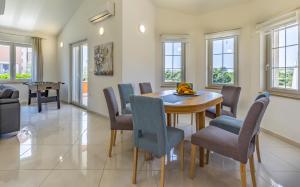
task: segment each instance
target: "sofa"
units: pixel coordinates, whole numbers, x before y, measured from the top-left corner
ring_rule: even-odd
[[[12,87],[5,85],[0,85],[0,134],[3,134],[15,132],[20,130],[20,108],[19,95],[19,91]]]

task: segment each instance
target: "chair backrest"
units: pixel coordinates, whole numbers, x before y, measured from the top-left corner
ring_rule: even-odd
[[[233,86],[223,86],[222,89],[221,94],[223,95],[223,99],[222,106],[224,106],[229,107],[231,111],[235,118],[237,114],[237,108],[240,94],[241,90],[241,87]]]
[[[146,82],[144,83],[139,83],[140,90],[141,94],[143,94],[152,93],[152,89],[151,84],[150,82]]]
[[[257,134],[259,130],[261,121],[265,113],[267,107],[270,101],[268,97],[263,97],[254,102],[250,108],[247,115],[245,119],[242,127],[240,131],[238,140],[240,152],[241,154],[241,159],[240,161],[246,163],[249,155],[249,153],[251,147],[253,152],[254,151],[255,143],[255,137]]]
[[[268,97],[270,97],[270,93],[268,92],[262,92],[264,93],[260,93],[255,99],[255,101],[260,99],[264,97],[270,98]]]
[[[117,101],[115,95],[113,88],[110,87],[108,88],[103,89],[103,90],[105,97],[109,113],[109,114],[111,125],[112,128],[116,122],[116,117],[119,116],[119,113]]]
[[[126,104],[130,103],[130,96],[134,95],[134,90],[132,84],[118,84],[119,94],[120,94],[121,106],[122,111],[123,115],[126,108]]]
[[[166,122],[165,117],[165,113],[162,99],[158,98],[153,98],[142,96],[130,96],[130,100],[132,108],[133,119],[134,141],[136,147],[143,149],[149,150],[150,149],[144,146],[149,146],[151,142],[147,143],[147,141],[152,141],[152,145],[154,141],[154,148],[152,147],[157,155],[155,156],[161,156],[166,154],[167,146],[168,145],[167,138]]]

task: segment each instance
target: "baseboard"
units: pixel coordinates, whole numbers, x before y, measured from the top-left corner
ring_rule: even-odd
[[[87,112],[93,114],[97,115],[104,118],[109,119],[109,117],[107,116],[94,111],[87,109]]]
[[[267,134],[271,135],[287,143],[297,147],[300,148],[300,143],[290,139],[278,134],[264,128],[261,128],[262,132],[266,133]]]

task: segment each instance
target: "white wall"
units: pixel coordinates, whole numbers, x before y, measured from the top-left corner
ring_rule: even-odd
[[[132,83],[134,86],[137,93],[139,92],[138,82],[151,82],[155,88],[155,8],[150,0],[123,0],[123,51],[122,82],[127,83]],[[143,35],[139,30],[139,25],[142,24],[146,26],[146,31]]]
[[[0,28],[0,32],[4,32],[0,35],[0,40],[5,41],[10,41],[22,43],[27,43],[31,42],[31,41],[30,37],[25,37],[22,35],[28,36],[32,36],[39,37],[43,38],[42,42],[43,60],[43,79],[46,81],[59,81],[58,77],[57,68],[57,53],[56,55],[57,44],[56,37],[51,35],[48,35],[40,33],[34,33],[15,30],[10,29]],[[15,84],[7,84],[16,88],[20,91],[20,101],[23,103],[27,102],[28,94],[28,87],[22,84],[17,84],[13,83]],[[10,33],[10,35],[6,34],[2,34],[5,33]]]
[[[137,89],[136,83],[142,81],[150,81],[154,83],[154,79],[155,73],[154,69],[155,65],[154,36],[154,20],[154,8],[150,0],[115,0],[116,10],[116,15],[98,24],[92,24],[88,22],[88,18],[92,17],[101,11],[101,7],[105,4],[106,0],[86,0],[81,6],[61,32],[58,37],[58,43],[63,42],[65,47],[58,49],[58,57],[61,80],[67,83],[64,87],[62,97],[66,101],[70,101],[70,44],[80,40],[86,39],[89,47],[89,94],[88,109],[95,112],[103,115],[107,115],[107,106],[102,91],[104,88],[112,86],[114,88],[117,98],[119,98],[118,94],[117,85],[122,82],[133,83]],[[94,66],[94,61],[93,57],[94,53],[94,46],[113,41],[114,43],[114,76],[96,76],[93,74]],[[145,34],[141,34],[138,29],[140,23],[146,24],[147,31]],[[104,27],[105,31],[103,36],[98,35],[100,26]]]
[[[89,84],[88,103],[88,109],[97,113],[107,115],[107,109],[105,99],[102,90],[106,87],[112,86],[116,90],[117,83],[121,82],[122,76],[122,32],[121,34],[122,26],[122,0],[115,0],[116,11],[116,15],[113,17],[97,24],[93,24],[88,21],[89,18],[100,12],[105,4],[106,0],[85,0],[77,11],[66,25],[58,37],[58,43],[63,42],[65,47],[61,48],[58,47],[58,60],[61,80],[67,83],[64,87],[62,95],[62,99],[66,101],[70,101],[70,44],[82,40],[86,39],[89,47],[89,76],[88,80]],[[94,69],[94,59],[93,55],[95,46],[101,44],[108,42],[114,42],[114,76],[95,76],[93,71]],[[104,27],[105,32],[103,36],[98,35],[100,26]]]
[[[187,70],[187,80],[196,83],[198,89],[204,89],[206,85],[206,70],[205,47],[205,41],[204,37],[205,33],[210,33],[239,28],[241,28],[241,33],[239,43],[239,84],[242,88],[241,97],[239,107],[239,116],[244,117],[256,94],[263,89],[260,86],[261,77],[260,76],[260,67],[259,34],[255,31],[256,24],[269,19],[280,14],[294,9],[300,6],[299,0],[278,0],[274,1],[270,0],[254,0],[239,5],[233,6],[207,13],[198,16],[188,15],[175,11],[164,9],[158,9],[156,17],[157,27],[157,34],[156,45],[157,55],[156,82],[157,88],[159,88],[161,77],[161,72],[162,60],[159,39],[159,34],[190,34],[191,38],[189,46],[190,50],[188,53]],[[299,118],[296,113],[300,107],[300,101],[272,96],[270,105],[262,124],[264,128],[300,143],[300,138],[299,136],[300,128],[297,124],[299,123]]]

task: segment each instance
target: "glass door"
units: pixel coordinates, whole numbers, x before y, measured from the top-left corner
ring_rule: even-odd
[[[72,76],[72,104],[83,107],[87,107],[88,103],[88,46],[86,42],[77,42],[79,43],[72,44],[71,48],[72,54],[71,66]]]

